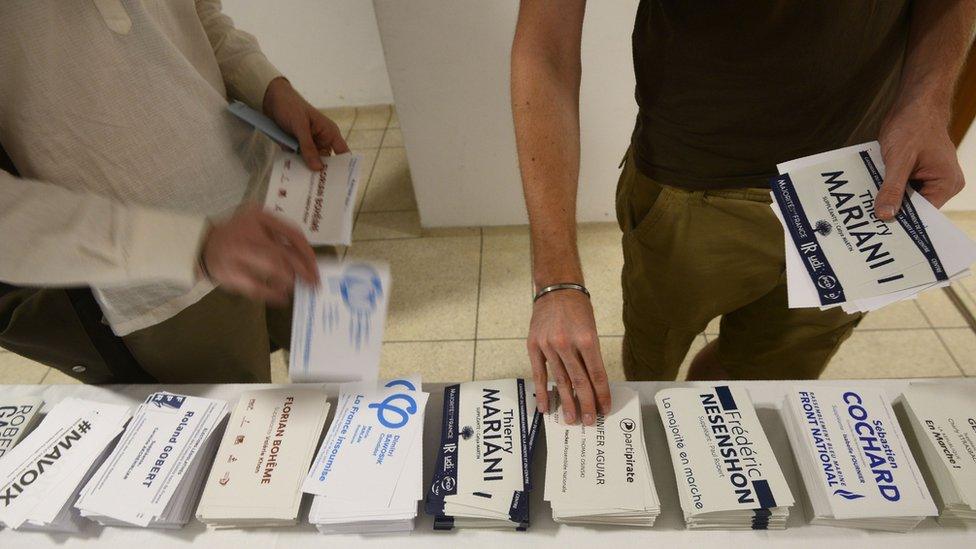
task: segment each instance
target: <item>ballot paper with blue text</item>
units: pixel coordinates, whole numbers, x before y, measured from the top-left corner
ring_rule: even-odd
[[[43,405],[43,400],[36,397],[21,397],[14,399],[0,399],[0,459],[22,440],[33,428],[40,419],[40,411]]]
[[[212,461],[227,412],[227,402],[207,398],[159,392],[150,395],[139,407],[113,451],[83,489],[76,505],[83,515],[106,525],[172,528],[182,527],[191,518],[204,483],[206,473]]]
[[[350,153],[321,157],[324,168],[320,171],[314,171],[308,168],[300,155],[280,152],[276,156],[269,181],[265,204],[265,209],[290,221],[301,228],[311,245],[351,245],[354,212],[360,176],[361,155]]]
[[[295,384],[243,392],[229,420],[208,477],[196,514],[200,521],[215,528],[267,527],[297,524],[303,495],[300,488],[321,436],[330,408],[325,387],[320,384]]]
[[[878,142],[871,142],[778,164],[781,175],[771,179],[773,210],[783,225],[785,234],[788,294],[790,308],[840,306],[847,312],[869,311],[916,295],[925,290],[947,285],[950,281],[970,274],[969,270],[976,257],[976,244],[924,198],[910,187],[895,221],[885,222],[875,218],[874,201],[884,177],[885,169]]]
[[[934,480],[933,495],[940,511],[939,522],[947,526],[976,528],[976,395],[971,388],[957,384],[914,383],[903,393],[902,398],[909,420],[922,454],[921,458]]]
[[[317,288],[298,280],[295,285],[289,375],[293,382],[334,382],[375,381],[378,377],[382,341],[391,284],[389,266],[384,263],[358,260],[339,261],[331,258],[320,258],[318,262],[321,283]]]
[[[526,529],[529,525],[528,491],[532,489],[529,468],[535,437],[540,429],[541,415],[537,410],[535,395],[527,390],[523,379],[504,379],[467,382],[445,388],[441,443],[426,500],[426,512],[435,517],[435,529],[447,529],[473,527]]]
[[[812,504],[812,523],[822,525],[905,532],[913,528],[926,517],[936,515],[935,506],[894,414],[889,398],[883,390],[852,384],[843,384],[836,386],[796,386],[786,397],[784,407],[787,432]]]
[[[656,399],[666,433],[682,509],[688,529],[784,529],[794,499],[762,427],[747,391],[743,387],[721,385],[712,387],[668,388],[657,393]]]
[[[343,384],[340,388],[339,402],[333,421],[303,486],[304,491],[314,494],[308,520],[323,533],[384,533],[413,530],[419,500],[423,497],[422,470],[424,415],[429,394],[422,391],[420,375],[380,382],[360,382]]]
[[[73,532],[78,531],[82,521],[73,507],[77,494],[91,473],[101,462],[112,443],[122,431],[130,415],[130,406],[103,403],[71,397],[61,401],[49,411],[40,425],[20,444],[8,452],[0,461],[0,523],[15,529]]]

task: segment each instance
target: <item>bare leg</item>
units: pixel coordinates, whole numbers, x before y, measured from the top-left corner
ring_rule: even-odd
[[[718,339],[714,339],[708,343],[697,353],[692,362],[689,369],[687,379],[697,381],[703,381],[724,380],[728,379],[728,374],[721,365],[718,359]]]

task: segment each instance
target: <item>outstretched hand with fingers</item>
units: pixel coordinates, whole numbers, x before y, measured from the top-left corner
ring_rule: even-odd
[[[320,157],[349,152],[349,148],[344,140],[338,127],[334,122],[309,104],[291,85],[285,78],[279,77],[270,82],[265,93],[263,109],[266,115],[275,121],[281,128],[294,136],[299,141],[300,153],[308,168],[314,171],[322,170],[324,166]]]

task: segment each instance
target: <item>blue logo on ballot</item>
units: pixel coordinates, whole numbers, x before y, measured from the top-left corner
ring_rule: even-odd
[[[412,396],[404,393],[398,393],[389,396],[379,403],[372,403],[367,406],[377,411],[377,418],[381,425],[388,428],[397,429],[404,427],[409,421],[410,417],[416,413],[418,409],[416,401]],[[415,391],[416,387],[409,381],[402,378],[385,383],[385,387],[395,387],[400,386],[405,388],[409,391]]]

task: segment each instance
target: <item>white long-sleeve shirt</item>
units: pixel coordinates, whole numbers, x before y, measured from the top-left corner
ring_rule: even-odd
[[[226,111],[228,94],[260,110],[267,83],[281,74],[266,60],[253,37],[234,28],[216,0],[13,0],[0,2],[0,141],[22,177],[0,171],[0,280],[19,285],[40,286],[92,285],[110,325],[119,336],[161,322],[202,298],[213,286],[195,279],[194,268],[207,217],[229,212],[266,179],[272,145]]]

